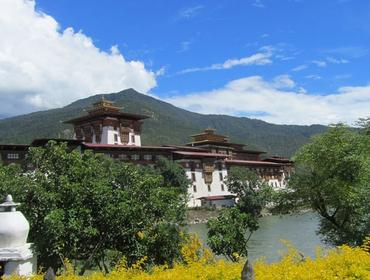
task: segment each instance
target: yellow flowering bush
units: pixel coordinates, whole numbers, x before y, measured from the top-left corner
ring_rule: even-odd
[[[281,279],[288,280],[293,279],[298,280],[305,279],[309,280],[354,279],[370,280],[370,254],[362,248],[352,248],[348,246],[342,246],[329,250],[326,254],[322,254],[321,249],[318,247],[315,259],[308,257],[306,258],[293,248],[289,247],[288,253],[278,263],[267,264],[262,261],[258,261],[254,264],[254,268],[257,280],[277,280]]]
[[[322,280],[329,279],[357,279],[370,280],[370,255],[368,251],[370,244],[370,239],[369,237],[361,248],[352,248],[348,246],[341,246],[323,253],[321,249],[317,249],[316,259],[306,258],[295,249],[288,244],[288,251],[279,262],[268,264],[261,260],[254,263],[253,266],[255,272],[256,280],[299,280],[303,279],[312,280],[318,279]],[[58,280],[167,280],[178,279],[231,280],[240,279],[244,261],[233,263],[222,260],[216,260],[212,254],[206,249],[204,249],[197,237],[192,236],[188,239],[186,244],[182,249],[182,253],[184,262],[176,264],[170,268],[167,266],[155,266],[149,271],[142,270],[146,261],[145,257],[136,263],[134,266],[127,268],[124,260],[118,265],[114,271],[107,275],[97,272],[87,276],[78,276],[73,273],[73,268],[67,261],[67,271],[62,275],[57,277]],[[43,275],[38,275],[28,278],[32,280],[43,280]],[[10,280],[16,280],[25,279],[18,276],[12,276]]]

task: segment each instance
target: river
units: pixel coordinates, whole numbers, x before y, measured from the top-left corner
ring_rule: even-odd
[[[264,217],[260,219],[260,227],[252,236],[248,244],[248,256],[253,260],[264,256],[267,262],[271,262],[278,261],[285,247],[280,240],[287,240],[292,244],[304,255],[314,257],[316,248],[318,246],[325,247],[316,233],[319,221],[317,216],[312,213],[306,213],[302,214],[296,215],[272,216]],[[205,224],[195,224],[187,226],[190,233],[196,233],[205,245],[206,241],[207,228]]]

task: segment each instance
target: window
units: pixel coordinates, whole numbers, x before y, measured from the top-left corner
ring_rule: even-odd
[[[206,184],[212,183],[213,178],[211,177],[213,177],[211,172],[205,172],[203,173],[204,175],[204,179]]]
[[[11,153],[7,154],[7,159],[19,159],[19,154],[17,153]]]
[[[222,172],[219,172],[219,175],[220,181],[223,181],[223,176]]]
[[[208,189],[208,192],[211,192],[211,185],[209,184],[207,185]]]
[[[127,160],[127,155],[123,154],[120,154],[119,157],[119,159],[126,160]]]
[[[145,155],[144,156],[144,160],[150,161],[151,159],[152,161],[152,155],[147,155],[149,154]]]
[[[192,181],[195,182],[196,181],[196,177],[194,172],[191,173]]]
[[[139,160],[140,159],[140,155],[134,154],[135,155],[131,155],[131,159],[134,160]]]
[[[135,143],[135,135],[131,135],[131,142],[134,143]]]
[[[193,185],[193,191],[194,193],[197,192],[197,188],[196,185]]]
[[[222,171],[222,162],[218,162],[217,165],[218,170],[221,171]]]
[[[190,162],[190,165],[191,171],[195,171],[195,163],[194,162]]]
[[[114,134],[114,142],[118,142],[118,134]]]

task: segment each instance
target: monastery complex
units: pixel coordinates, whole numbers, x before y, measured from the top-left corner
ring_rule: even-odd
[[[287,159],[278,157],[262,158],[264,152],[249,150],[242,144],[230,143],[228,138],[222,135],[218,135],[214,129],[206,129],[201,133],[191,136],[191,142],[181,146],[175,145],[151,146],[144,146],[141,142],[141,131],[142,123],[148,116],[123,112],[111,102],[103,99],[93,104],[92,108],[88,109],[86,115],[66,121],[74,126],[75,139],[36,139],[29,145],[22,145],[4,144],[0,145],[1,160],[6,164],[23,162],[30,146],[43,146],[50,140],[66,141],[70,147],[82,150],[92,150],[97,153],[102,153],[114,159],[144,165],[152,165],[159,157],[164,157],[181,165],[184,169],[191,182],[188,189],[189,197],[189,207],[206,206],[232,206],[235,202],[235,195],[228,191],[225,183],[230,167],[239,166],[250,169],[258,174],[275,189],[284,188],[292,168],[292,162]]]

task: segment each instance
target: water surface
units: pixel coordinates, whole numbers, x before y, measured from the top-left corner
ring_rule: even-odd
[[[316,233],[318,226],[318,217],[312,213],[306,213],[298,215],[270,216],[264,217],[260,219],[260,228],[252,236],[248,244],[249,244],[248,254],[251,259],[256,259],[261,257],[265,257],[267,262],[271,262],[279,260],[281,253],[285,250],[285,246],[279,241],[284,240],[288,240],[292,244],[304,255],[314,257],[316,247],[319,246],[325,247]],[[203,243],[206,243],[206,239],[207,229],[205,224],[195,224],[193,225],[189,225],[189,232],[198,234]]]

